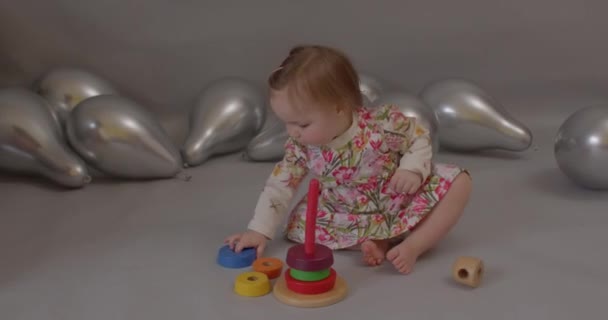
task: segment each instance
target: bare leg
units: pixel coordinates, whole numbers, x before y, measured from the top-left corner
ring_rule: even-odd
[[[386,253],[388,249],[389,245],[389,240],[367,240],[362,243],[360,247],[361,251],[363,255],[363,261],[367,264],[371,266],[375,266],[379,265],[384,261]]]
[[[472,186],[469,175],[465,173],[461,173],[456,178],[449,190],[444,197],[429,214],[429,216],[415,229],[411,233],[405,240],[388,251],[386,255],[387,259],[392,263],[399,272],[406,274],[411,272],[418,256],[435,246],[450,230],[454,226],[461,216],[468,201]]]

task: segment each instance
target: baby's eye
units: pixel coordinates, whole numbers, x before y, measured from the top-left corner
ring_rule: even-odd
[[[309,126],[309,124],[304,124],[300,125],[301,128],[305,128]]]

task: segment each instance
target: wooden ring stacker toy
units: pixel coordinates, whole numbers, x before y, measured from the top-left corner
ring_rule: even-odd
[[[348,291],[348,287],[345,280],[337,274],[334,269],[335,280],[334,281],[331,272],[324,284],[324,280],[313,282],[307,282],[295,279],[291,276],[291,272],[285,272],[283,277],[279,277],[274,286],[273,293],[278,300],[288,305],[299,307],[322,307],[337,303],[345,298]],[[330,249],[323,245],[315,244],[315,227],[319,190],[319,181],[313,178],[309,184],[307,209],[306,218],[305,241],[304,245],[294,245],[288,252],[287,263],[292,269],[295,264],[300,270],[307,271],[319,271],[330,268],[333,263],[333,255]],[[299,293],[292,290],[288,287],[296,288],[293,286],[307,286],[306,288],[314,287],[316,282],[317,287],[314,292],[321,292],[323,293],[311,294]],[[330,283],[334,282],[333,286],[328,290]],[[329,251],[330,255],[326,255]]]
[[[454,263],[452,269],[452,275],[455,281],[459,283],[470,287],[475,288],[479,286],[484,273],[484,266],[483,261],[474,257],[464,256],[458,258]]]
[[[273,279],[279,277],[282,271],[283,265],[282,261],[276,258],[268,257],[262,257],[254,261],[252,267],[253,271],[261,272],[267,275],[269,279]]]

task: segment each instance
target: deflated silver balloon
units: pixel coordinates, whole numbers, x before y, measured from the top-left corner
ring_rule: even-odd
[[[72,112],[66,124],[66,130],[69,141],[73,148],[92,166],[101,172],[111,176],[127,178],[168,178],[173,177],[181,171],[181,160],[178,149],[169,138],[162,127],[148,112],[133,101],[120,96],[108,95],[100,95],[83,101]]]
[[[271,110],[267,112],[267,118],[262,129],[248,144],[244,153],[245,159],[253,161],[279,161],[284,155],[284,146],[288,138],[288,134],[284,124]]]
[[[473,151],[485,149],[502,149],[512,151],[522,151],[528,149],[532,142],[532,133],[525,125],[510,115],[504,108],[481,89],[468,81],[456,79],[449,79],[436,82],[427,86],[420,94],[422,100],[434,110],[439,122],[439,140],[442,148],[464,151]]]
[[[593,106],[578,110],[568,117],[560,127],[555,139],[554,154],[559,168],[567,177],[580,186],[590,189],[608,189],[608,106]]]
[[[36,91],[49,102],[54,115],[61,124],[64,125],[68,115],[74,107],[87,98],[105,94],[117,94],[117,90],[106,80],[88,71],[82,69],[67,67],[59,67],[50,70],[39,79],[34,85]]]
[[[432,142],[434,153],[438,152],[439,148],[438,123],[438,120],[432,108],[428,106],[420,99],[414,95],[403,92],[386,92],[377,102],[378,105],[392,104],[398,106],[401,111],[407,116],[416,118],[429,132]]]
[[[0,90],[0,168],[9,171],[21,174],[33,174],[43,176],[64,187],[79,188],[90,182],[91,178],[83,161],[71,150],[61,134],[58,125],[54,120],[47,103],[43,98],[31,91],[15,87]]]
[[[199,165],[213,156],[239,151],[245,148],[252,139],[262,128],[266,114],[265,100],[258,88],[243,79],[233,78],[223,78],[212,83],[203,89],[192,110],[190,120],[190,131],[181,151],[186,165],[191,166]]]
[[[370,74],[363,72],[358,73],[359,81],[359,88],[364,98],[364,106],[369,107],[373,105],[382,95],[385,90],[381,80],[374,76]]]

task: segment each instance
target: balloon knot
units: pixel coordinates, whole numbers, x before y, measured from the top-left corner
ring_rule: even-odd
[[[177,175],[178,178],[184,181],[189,182],[191,180],[192,176],[187,174],[182,170]]]

